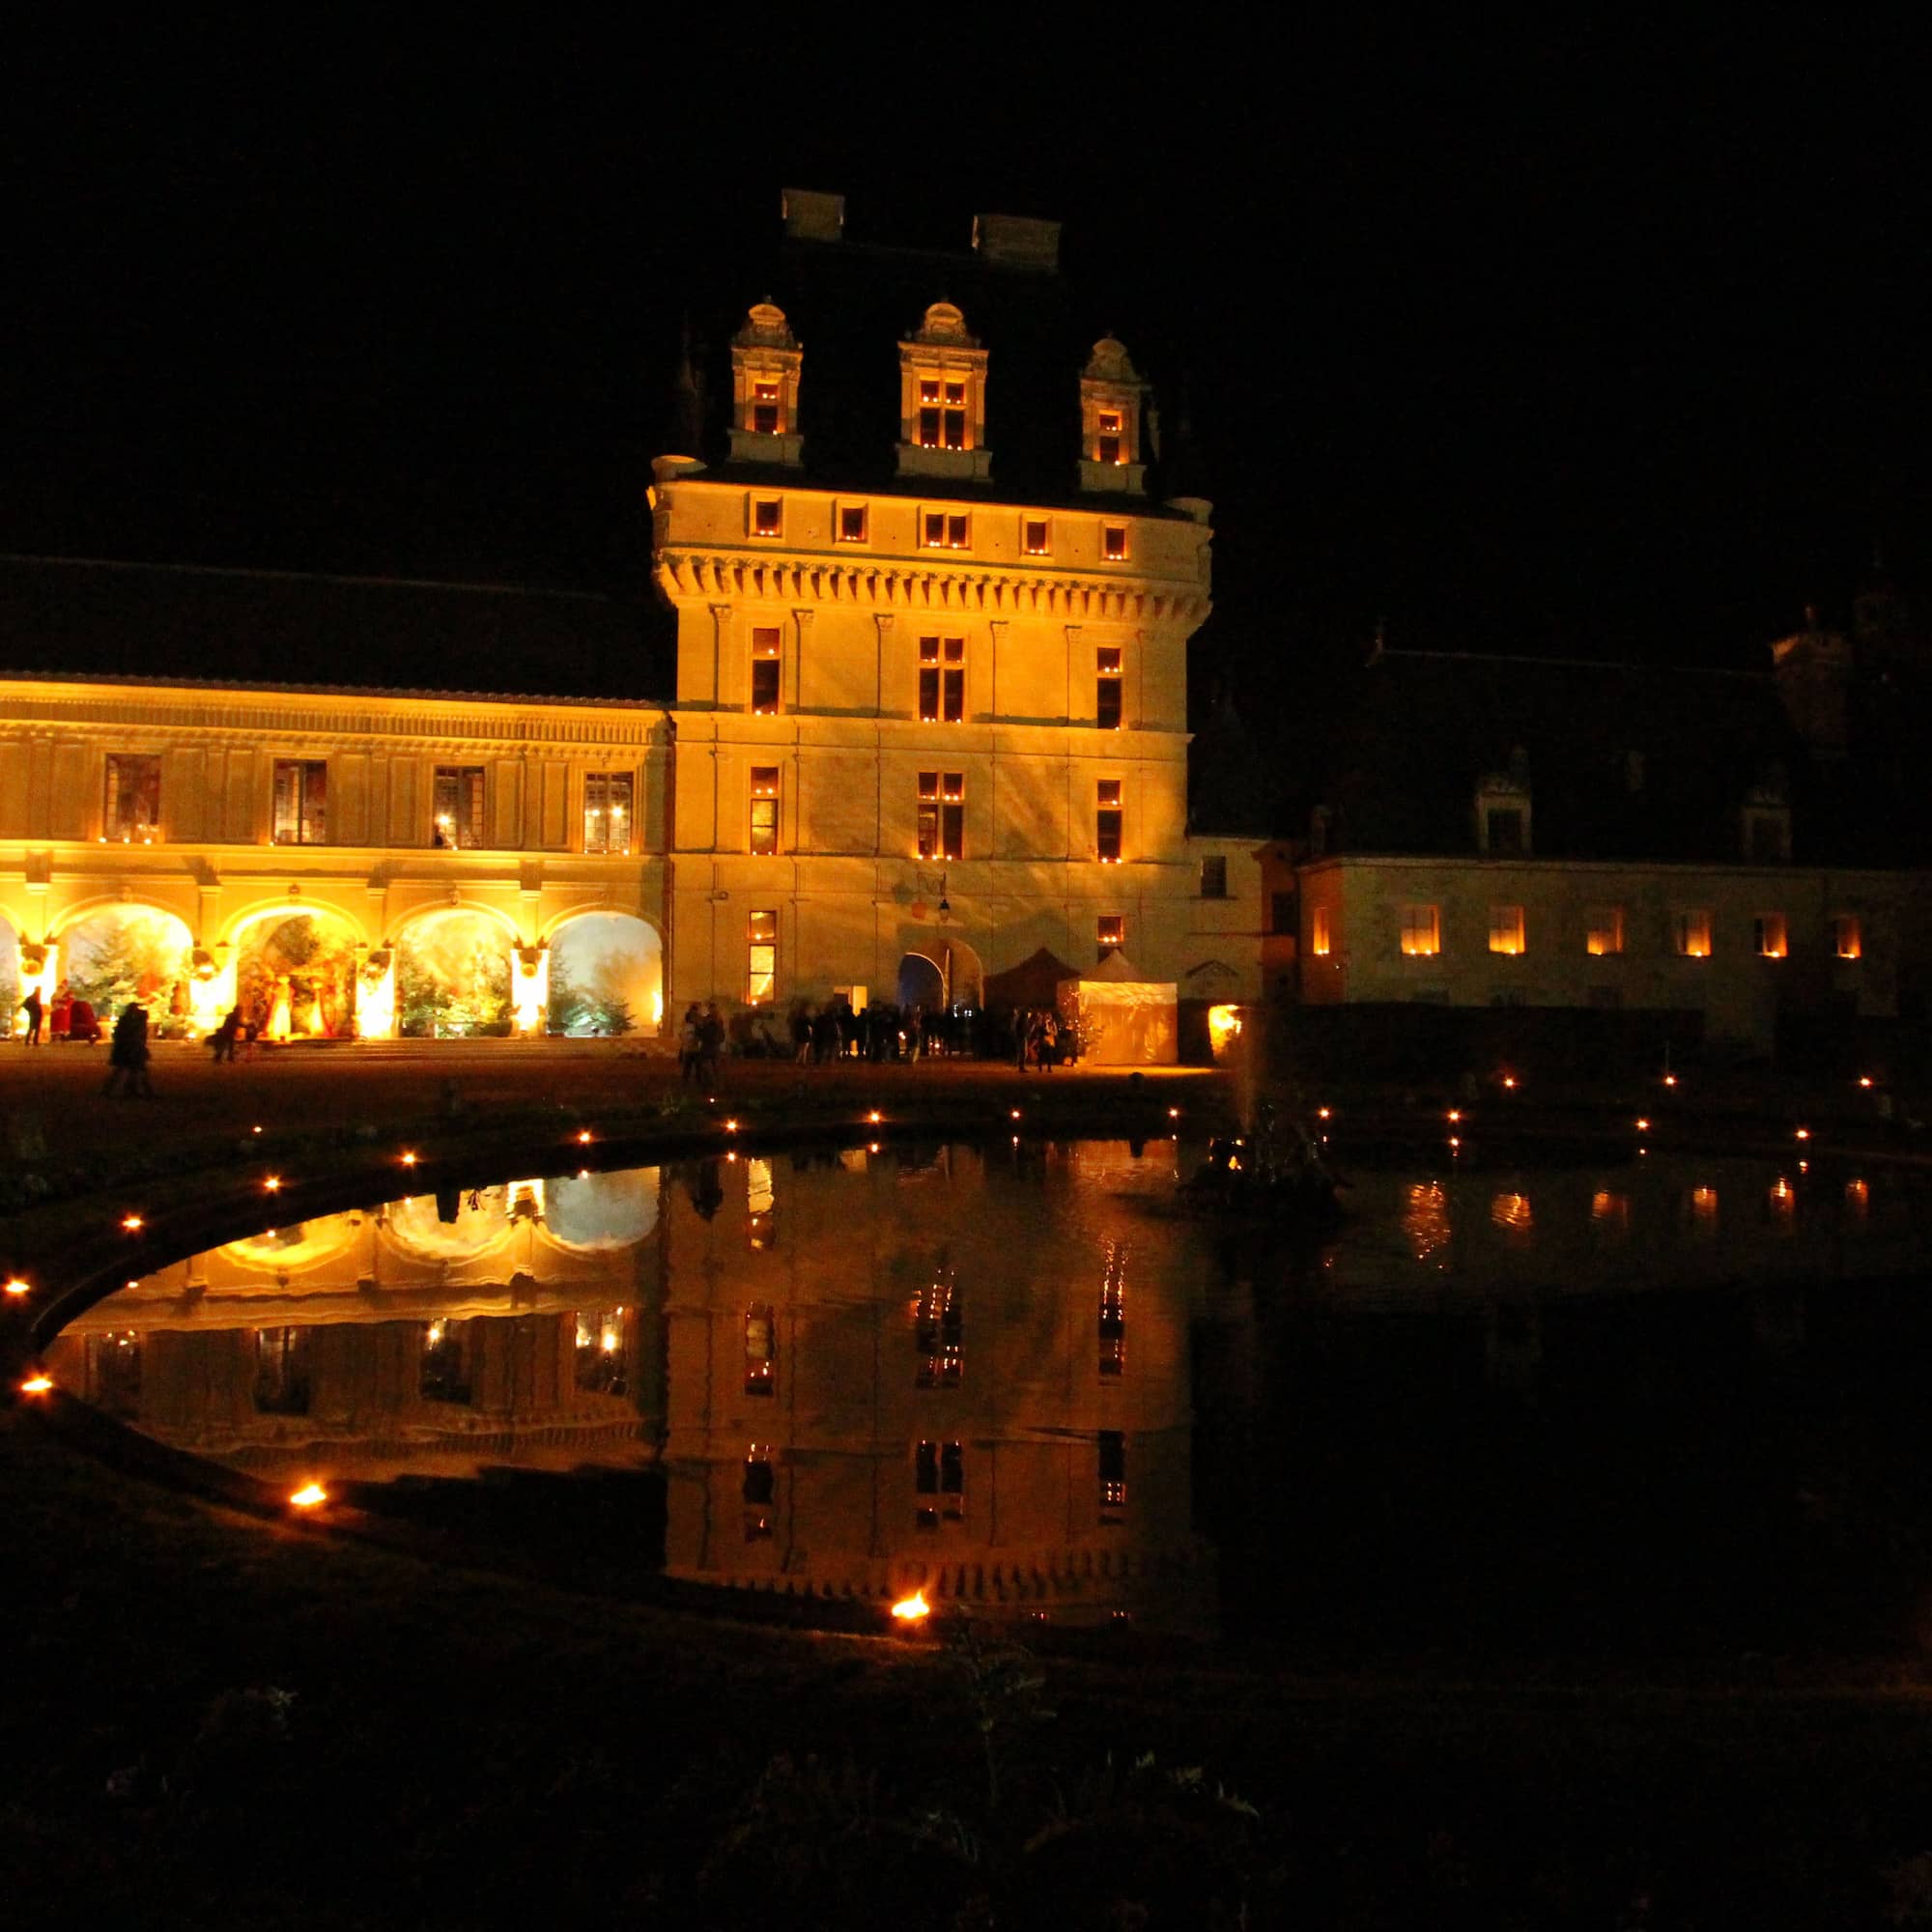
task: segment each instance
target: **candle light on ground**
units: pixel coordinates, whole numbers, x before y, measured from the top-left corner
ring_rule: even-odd
[[[312,1482],[290,1494],[289,1501],[296,1508],[310,1509],[320,1506],[327,1500],[327,1491],[319,1484]]]
[[[43,1373],[38,1373],[27,1378],[19,1384],[20,1392],[25,1395],[36,1396],[50,1392],[54,1385],[51,1378]]]
[[[143,1217],[137,1214],[129,1214],[123,1217],[121,1224],[124,1230],[130,1233],[138,1233],[145,1225]]]
[[[30,1293],[30,1284],[23,1278],[15,1276],[8,1279],[4,1285],[4,1293],[10,1296],[24,1296]]]
[[[930,1606],[921,1589],[895,1603],[891,1609],[893,1618],[913,1623],[930,1615]]]

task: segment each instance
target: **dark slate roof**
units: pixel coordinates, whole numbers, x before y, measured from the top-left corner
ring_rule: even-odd
[[[652,607],[589,593],[0,555],[0,671],[19,675],[131,677],[309,689],[352,689],[663,702],[672,677],[663,617]]]
[[[712,278],[696,315],[694,360],[703,392],[704,458],[712,477],[750,484],[798,482],[802,472],[725,462],[731,392],[729,347],[753,303],[769,298],[781,308],[803,352],[799,419],[807,483],[876,494],[945,495],[1179,516],[1161,504],[1164,472],[1143,429],[1142,455],[1151,464],[1146,498],[1081,493],[1079,380],[1095,343],[1111,330],[1123,340],[1144,381],[1154,384],[1154,345],[1135,337],[1130,318],[1095,313],[1066,274],[985,259],[980,254],[783,238],[769,249],[747,251]],[[895,475],[899,427],[899,344],[921,328],[928,305],[952,301],[988,356],[985,440],[991,455],[991,482],[975,484]],[[1183,460],[1169,413],[1163,450],[1169,471]]]
[[[1467,854],[1475,849],[1474,804],[1480,780],[1524,758],[1532,799],[1532,842],[1536,858],[1720,862],[1742,860],[1739,810],[1752,787],[1782,780],[1792,808],[1792,863],[1864,866],[1924,863],[1918,813],[1901,810],[1878,763],[1858,757],[1816,758],[1793,727],[1772,674],[1386,649],[1370,659],[1331,747],[1322,795],[1332,813],[1327,849],[1362,853]],[[1633,753],[1640,759],[1641,783],[1633,786]]]

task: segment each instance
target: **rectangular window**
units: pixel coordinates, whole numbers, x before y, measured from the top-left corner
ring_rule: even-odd
[[[1023,548],[1026,554],[1036,556],[1045,556],[1051,554],[1051,531],[1049,520],[1043,519],[1024,519],[1023,524]]]
[[[1128,554],[1127,530],[1124,525],[1107,525],[1102,526],[1101,537],[1101,553],[1104,560],[1125,560]]]
[[[921,772],[918,779],[918,856],[927,859],[958,860],[963,857],[963,773]]]
[[[964,639],[927,637],[920,639],[920,716],[923,722],[963,722],[965,690]]]
[[[841,505],[838,514],[838,538],[840,542],[862,544],[867,541],[867,508],[864,505]]]
[[[423,1324],[419,1362],[419,1394],[426,1400],[451,1404],[469,1404],[471,1399],[471,1324],[467,1321],[438,1320]]]
[[[1524,814],[1520,807],[1489,807],[1485,814],[1485,850],[1492,854],[1520,854],[1525,850]]]
[[[628,1391],[624,1307],[579,1310],[575,1316],[575,1383],[580,1392],[622,1396]]]
[[[1228,896],[1227,886],[1227,862],[1225,856],[1205,857],[1200,864],[1200,895],[1205,899],[1224,899]]]
[[[922,1440],[915,1449],[916,1525],[923,1530],[936,1530],[942,1520],[953,1522],[964,1520],[964,1470],[963,1444],[957,1441],[942,1442]]]
[[[1331,910],[1324,906],[1317,906],[1311,912],[1310,944],[1311,953],[1317,956],[1329,956],[1332,946]]]
[[[778,435],[781,429],[780,387],[777,383],[758,382],[753,384],[753,394],[752,426],[754,433],[762,435]]]
[[[1100,729],[1120,729],[1122,718],[1122,653],[1120,647],[1101,647],[1096,650],[1096,723]]]
[[[1755,917],[1753,933],[1755,952],[1763,958],[1785,958],[1788,951],[1786,917],[1779,913],[1769,913]]]
[[[782,651],[782,632],[779,626],[759,626],[753,629],[752,707],[754,713],[765,715],[775,714],[780,710]]]
[[[105,804],[102,838],[108,841],[151,844],[159,835],[160,758],[155,755],[108,755],[105,764]]]
[[[433,845],[440,849],[472,849],[484,844],[485,772],[483,767],[440,765],[435,769]]]
[[[782,533],[782,498],[760,498],[753,501],[753,534],[759,537],[777,538]]]
[[[306,1415],[310,1409],[309,1328],[287,1326],[256,1330],[256,1369],[254,1406],[259,1414]]]
[[[634,837],[634,775],[630,773],[592,772],[585,775],[584,798],[583,849],[586,854],[629,854]]]
[[[920,445],[956,450],[965,448],[967,386],[964,381],[923,377],[920,382],[920,406],[918,417],[918,433]]]
[[[1439,908],[1433,904],[1409,904],[1403,907],[1401,948],[1405,956],[1435,956],[1440,952],[1439,928]]]
[[[1096,923],[1096,963],[1103,962],[1111,952],[1124,948],[1124,917],[1119,914],[1099,916]]]
[[[1096,459],[1100,464],[1117,466],[1124,462],[1122,412],[1104,410],[1097,412]]]
[[[962,1313],[952,1268],[942,1266],[921,1299],[916,1339],[919,1364],[915,1383],[921,1389],[955,1389],[961,1385],[963,1367]]]
[[[748,1308],[744,1322],[744,1392],[749,1395],[772,1395],[775,1378],[776,1336],[773,1307],[768,1304],[757,1304]]]
[[[1490,917],[1489,949],[1492,953],[1520,954],[1525,951],[1524,909],[1520,906],[1492,906]]]
[[[1840,959],[1859,959],[1861,955],[1861,930],[1859,916],[1842,914],[1833,917],[1832,928],[1834,956]]]
[[[327,816],[327,761],[277,759],[273,769],[273,841],[278,844],[320,844],[326,841]]]
[[[1117,1431],[1100,1431],[1097,1437],[1098,1490],[1098,1515],[1101,1525],[1117,1525],[1123,1521],[1126,1499],[1126,1462],[1124,1434]]]
[[[1671,920],[1673,952],[1679,956],[1698,958],[1708,957],[1712,952],[1709,911],[1695,910],[1673,913]]]
[[[1101,863],[1117,863],[1121,862],[1122,830],[1122,781],[1118,780],[1099,780],[1096,786],[1096,855]]]
[[[750,850],[753,855],[770,856],[779,852],[779,821],[781,795],[781,767],[753,766],[751,771],[750,814]]]
[[[772,909],[751,911],[748,923],[748,953],[747,1003],[753,1005],[770,1003],[775,996],[778,942],[778,912]]]
[[[770,1540],[774,1532],[776,1494],[775,1458],[772,1444],[754,1442],[749,1445],[741,1482],[745,1542],[752,1543]]]
[[[1608,956],[1621,954],[1624,950],[1624,914],[1621,906],[1593,907],[1587,914],[1586,938],[1586,952],[1593,956]]]

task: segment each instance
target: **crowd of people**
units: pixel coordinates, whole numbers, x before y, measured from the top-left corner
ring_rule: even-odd
[[[715,1081],[721,1062],[728,1055],[749,1059],[789,1059],[801,1066],[856,1060],[873,1064],[963,1058],[1010,1061],[1022,1070],[1048,1070],[1078,1058],[1076,1030],[1053,1009],[1014,1010],[958,1007],[930,1009],[880,1001],[856,1009],[842,993],[819,1005],[795,1002],[780,1033],[772,1013],[741,1013],[727,1024],[714,1002],[687,1007],[678,1034],[680,1070],[685,1081]]]

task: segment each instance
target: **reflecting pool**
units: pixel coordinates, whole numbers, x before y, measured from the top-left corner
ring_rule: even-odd
[[[1184,1214],[1174,1190],[1202,1151],[1185,1144],[1009,1140],[754,1154],[444,1191],[254,1232],[135,1282],[72,1323],[48,1352],[56,1378],[170,1445],[398,1513],[523,1511],[561,1536],[687,1582],[887,1602],[915,1588],[992,1616],[1337,1647],[1747,1644],[1783,1640],[1893,1641],[1932,1565],[1932,1463],[1920,1439],[1916,1351],[1925,1344],[1926,1190],[1890,1173],[1692,1157],[1519,1169],[1444,1160],[1353,1172],[1344,1225],[1325,1245]]]

